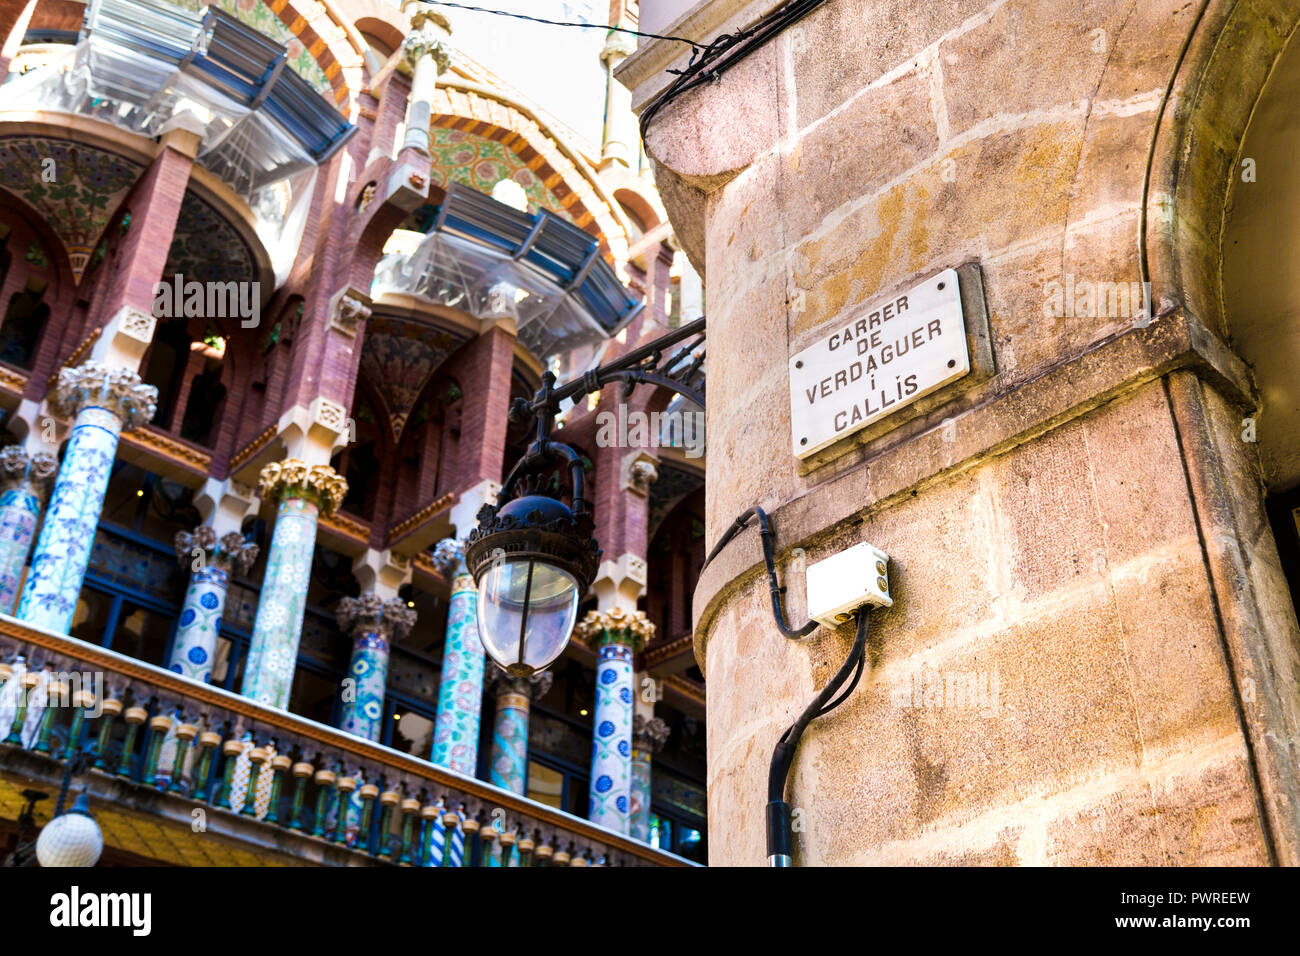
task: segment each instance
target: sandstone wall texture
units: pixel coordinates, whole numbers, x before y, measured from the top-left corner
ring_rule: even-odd
[[[1300,860],[1300,787],[1295,740],[1300,723],[1300,631],[1264,512],[1257,451],[1241,434],[1257,403],[1249,370],[1231,352],[1218,279],[1225,197],[1251,110],[1300,17],[1296,0],[1188,3],[1169,0],[953,0],[938,5],[879,0],[833,0],[714,82],[662,109],[646,140],[664,198],[687,250],[706,274],[709,324],[708,542],[755,502],[772,512],[793,621],[804,620],[802,566],[865,539],[890,553],[896,608],[874,616],[869,670],[851,700],[806,734],[787,792],[797,812],[797,862],[807,865],[885,863],[1092,864],[1266,864]],[[791,455],[788,358],[873,301],[966,261],[981,265],[997,374],[930,413],[802,465]],[[696,650],[708,682],[710,861],[725,864],[762,864],[767,769],[773,743],[845,657],[849,630],[788,642],[773,628],[756,533],[748,531],[705,571],[696,595]],[[1069,281],[1150,282],[1156,314],[1046,315],[1045,288]]]

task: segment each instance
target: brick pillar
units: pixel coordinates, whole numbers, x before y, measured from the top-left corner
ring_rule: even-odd
[[[646,566],[649,487],[657,477],[657,460],[646,451],[620,444],[607,445],[600,436],[605,429],[598,429],[594,506],[597,525],[595,533],[605,555],[591,590],[597,595],[602,611],[617,607],[634,610],[646,584]],[[613,408],[603,407],[600,414],[611,416],[619,435],[633,436],[635,424],[623,431],[623,423],[637,421],[636,417],[645,414],[641,407],[620,405]],[[603,419],[607,429],[611,419]]]
[[[125,204],[131,215],[129,227],[114,255],[115,268],[106,286],[102,286],[98,300],[92,308],[92,325],[104,325],[124,308],[131,308],[150,316],[153,312],[155,284],[162,278],[180,210],[188,184],[199,137],[182,129],[177,129],[164,136],[164,147],[134,187]]]
[[[466,346],[460,355],[455,372],[464,391],[462,419],[453,487],[459,492],[474,487],[485,481],[499,482],[502,478],[515,337],[500,327],[493,327]],[[466,534],[469,528],[457,530]]]

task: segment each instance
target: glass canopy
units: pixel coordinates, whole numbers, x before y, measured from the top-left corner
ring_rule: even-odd
[[[192,11],[163,0],[90,0],[77,42],[63,58],[5,84],[5,108],[54,110],[94,117],[145,135],[157,137],[168,120],[187,111],[204,129],[198,160],[244,197],[252,200],[260,190],[328,159],[355,131],[355,127],[303,79],[287,67],[286,48],[217,8]]]
[[[451,183],[428,235],[410,250],[386,255],[377,268],[371,292],[376,298],[385,293],[404,294],[462,310],[480,318],[512,318],[515,322],[520,342],[541,358],[607,339],[631,321],[644,305],[630,294],[601,254],[595,237],[545,210],[535,214],[524,213],[464,185]]]

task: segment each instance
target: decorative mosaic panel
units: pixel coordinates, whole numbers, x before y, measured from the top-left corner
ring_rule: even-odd
[[[102,577],[131,590],[146,594],[170,603],[176,601],[184,584],[184,574],[170,554],[151,549],[102,529],[97,529],[91,551],[89,570]]]
[[[444,187],[450,182],[457,182],[489,195],[497,183],[505,179],[512,179],[522,187],[530,203],[530,212],[543,207],[567,220],[573,221],[558,199],[513,151],[499,142],[461,130],[436,127],[431,129],[431,149],[433,160],[432,181]]]
[[[191,192],[186,195],[181,207],[163,275],[170,278],[180,273],[186,281],[208,282],[251,281],[255,278],[252,254],[247,245],[233,226],[206,202]]]
[[[288,55],[287,65],[318,91],[332,100],[332,88],[329,80],[318,63],[283,21],[261,0],[216,0],[214,5],[286,47]]]
[[[459,341],[449,334],[422,324],[374,317],[367,325],[361,360],[361,370],[385,404],[393,439],[399,438],[420,394],[431,377]]]
[[[60,139],[41,137],[8,137],[0,140],[0,185],[31,204],[59,237],[70,259],[75,279],[80,281],[93,250],[110,219],[142,171],[141,166],[113,153]]]

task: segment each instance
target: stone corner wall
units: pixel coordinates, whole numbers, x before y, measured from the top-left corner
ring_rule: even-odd
[[[802,566],[865,539],[891,554],[896,607],[876,617],[868,674],[850,701],[806,734],[789,785],[800,863],[1080,863],[1129,864],[1297,862],[1300,817],[1295,757],[1297,624],[1265,518],[1253,452],[1230,438],[1255,401],[1248,373],[1226,348],[1212,280],[1184,276],[1213,262],[1226,180],[1251,102],[1300,13],[1300,4],[972,2],[932,5],[840,0],[827,4],[723,76],[669,104],[647,138],[672,219],[700,236],[707,265],[710,329],[708,541],[756,502],[772,512],[791,621],[803,621]],[[789,357],[872,303],[946,268],[974,261],[982,273],[996,373],[986,382],[893,430],[853,443],[821,467],[800,467],[790,452]],[[710,824],[716,862],[761,864],[767,766],[775,740],[841,663],[848,633],[785,642],[773,628],[755,534],[747,531],[703,577],[696,595],[697,653],[708,675]],[[1057,310],[1047,294],[1053,283],[1135,290],[1149,278],[1157,319],[1141,316],[1143,295]],[[1237,90],[1225,64],[1239,57]],[[1153,130],[1162,130],[1148,176]]]

